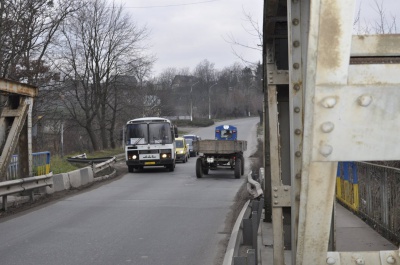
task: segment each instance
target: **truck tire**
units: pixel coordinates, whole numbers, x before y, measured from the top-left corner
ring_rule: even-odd
[[[168,168],[170,172],[173,172],[175,168],[175,163],[173,163],[169,165]]]
[[[198,178],[202,178],[203,176],[203,170],[201,158],[197,158],[196,163],[196,177]]]
[[[208,175],[209,171],[209,168],[207,167],[203,167],[203,173],[204,175]]]
[[[128,165],[128,171],[129,173],[133,173],[134,171],[134,166],[130,165]]]
[[[242,173],[241,172],[242,165],[241,160],[240,158],[237,158],[235,162],[234,175],[236,179],[239,179]]]

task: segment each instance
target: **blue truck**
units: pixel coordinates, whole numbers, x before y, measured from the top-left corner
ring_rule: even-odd
[[[211,140],[201,140],[194,142],[193,147],[196,152],[200,153],[200,155],[197,159],[196,164],[196,174],[197,178],[201,178],[205,175],[208,175],[210,170],[216,169],[222,167],[233,169],[235,178],[239,178],[244,172],[244,164],[245,162],[243,153],[247,148],[247,141],[237,140],[237,127],[230,125],[222,125],[215,128],[215,139]]]

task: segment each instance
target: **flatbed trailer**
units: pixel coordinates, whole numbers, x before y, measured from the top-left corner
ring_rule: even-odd
[[[193,143],[194,150],[200,154],[196,162],[196,174],[197,178],[201,178],[205,175],[208,175],[210,169],[217,169],[217,167],[229,167],[230,169],[234,169],[234,176],[238,179],[244,172],[244,165],[245,161],[243,156],[243,152],[247,150],[247,141],[239,140],[200,140]]]

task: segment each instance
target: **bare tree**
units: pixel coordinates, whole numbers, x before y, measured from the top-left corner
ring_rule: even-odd
[[[75,0],[61,0],[57,1],[37,0],[2,0],[0,3],[0,73],[2,77],[38,85],[48,82],[48,78],[43,78],[43,70],[45,69],[43,60],[46,52],[61,24],[69,15],[77,10],[79,6]]]
[[[392,14],[388,15],[387,11],[384,5],[384,1],[374,0],[371,7],[376,16],[375,18],[371,18],[373,14],[368,14],[368,17],[363,19],[363,13],[362,11],[368,9],[360,4],[358,8],[357,14],[353,23],[356,34],[392,34],[397,33],[397,21],[396,16]]]
[[[54,61],[65,79],[71,80],[70,86],[66,86],[64,90],[68,95],[64,101],[65,106],[77,124],[86,130],[95,151],[101,148],[97,138],[96,130],[100,131],[101,144],[103,148],[108,148],[107,128],[112,134],[115,130],[117,113],[120,109],[118,106],[119,102],[115,94],[113,80],[118,76],[138,71],[136,62],[145,60],[143,43],[147,36],[147,31],[145,27],[141,28],[132,22],[129,16],[123,12],[122,5],[118,6],[113,3],[109,6],[108,1],[102,0],[89,1],[67,21],[63,25],[62,31],[63,35],[58,46],[58,56]]]
[[[257,62],[252,62],[246,59],[243,55],[238,52],[238,48],[243,48],[258,51],[261,55],[262,51],[263,37],[263,33],[262,29],[256,20],[254,20],[251,14],[246,12],[243,10],[245,24],[243,25],[243,29],[247,32],[253,41],[253,43],[249,44],[241,42],[236,39],[234,35],[229,34],[225,40],[230,43],[233,54],[245,64],[251,66],[252,68],[256,67]]]

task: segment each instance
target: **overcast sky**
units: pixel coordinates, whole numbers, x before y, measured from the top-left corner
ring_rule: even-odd
[[[215,65],[215,69],[221,69],[240,60],[233,54],[231,46],[227,41],[230,35],[234,36],[240,43],[256,47],[260,41],[247,33],[245,28],[250,29],[249,25],[245,20],[244,12],[251,14],[254,20],[258,22],[261,30],[262,26],[263,0],[119,0],[138,25],[146,25],[151,32],[149,41],[152,45],[151,51],[156,55],[157,60],[154,66],[154,74],[158,74],[164,69],[169,67],[182,68],[189,67],[189,70],[193,70],[197,64],[206,59]],[[237,51],[248,60],[254,62],[261,61],[261,52],[237,47]]]
[[[125,11],[129,12],[136,23],[141,26],[146,25],[151,32],[149,41],[152,46],[150,50],[157,58],[153,69],[155,76],[163,70],[169,67],[194,69],[196,65],[205,59],[215,64],[215,69],[221,69],[240,61],[232,52],[231,44],[227,42],[232,35],[239,43],[255,47],[260,44],[259,40],[245,30],[251,30],[250,24],[246,22],[244,12],[250,14],[262,29],[263,0],[116,0],[124,5]],[[383,7],[386,19],[391,22],[395,16],[400,22],[400,0],[357,0],[356,9],[361,11],[361,23],[371,25],[379,19],[376,3]],[[249,61],[256,62],[261,61],[261,52],[249,49],[235,47],[236,51]]]

